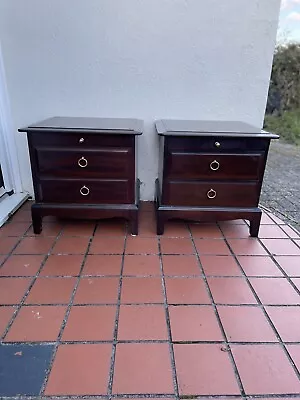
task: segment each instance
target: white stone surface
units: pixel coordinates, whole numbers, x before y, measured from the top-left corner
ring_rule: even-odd
[[[242,120],[261,128],[263,120],[281,0],[53,0],[0,0],[0,35],[15,129],[48,117],[57,115],[76,116],[138,117],[145,120],[145,132],[139,142],[139,176],[142,181],[142,199],[152,200],[154,191],[154,180],[157,174],[157,142],[153,122],[160,118]],[[25,134],[16,133],[19,158],[24,189],[32,192],[29,158]]]

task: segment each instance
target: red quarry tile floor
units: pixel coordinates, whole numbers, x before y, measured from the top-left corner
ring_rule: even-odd
[[[224,277],[226,278],[219,277],[207,278],[208,284],[210,289],[215,303],[218,304],[230,304],[234,305],[247,304],[256,304],[257,302],[255,297],[246,279],[241,277],[234,278]]]
[[[267,252],[261,244],[254,238],[249,238],[249,237],[245,239],[228,239],[228,243],[230,246],[233,252],[237,255],[251,255],[249,256],[258,255],[265,255],[269,254]]]
[[[89,242],[89,238],[85,237],[86,236],[80,237],[72,237],[62,236],[57,240],[52,251],[54,255],[55,254],[85,254],[87,250]]]
[[[239,386],[232,365],[231,359],[228,351],[222,351],[227,349],[226,345],[216,344],[174,344],[175,363],[177,374],[179,393],[181,395],[236,395],[240,394]]]
[[[250,238],[246,221],[241,220],[216,223],[189,223],[181,221],[168,221],[163,237],[155,234],[155,216],[152,204],[141,204],[139,235],[132,238],[124,220],[85,221],[56,220],[52,217],[45,217],[42,235],[34,235],[31,227],[30,206],[28,201],[0,231],[0,368],[11,380],[10,393],[15,393],[13,398],[56,399],[129,399],[145,399],[150,396],[153,400],[188,398],[233,399],[248,399],[254,396],[262,399],[299,398],[300,388],[300,237],[296,231],[267,212],[263,213],[259,238]],[[6,398],[7,382],[0,372],[0,398]],[[22,377],[24,385],[23,393],[15,387],[15,373]]]
[[[243,274],[241,269],[239,265],[234,257],[230,255],[217,256],[213,255],[208,256],[202,255],[204,256],[200,256],[200,261],[205,272],[206,276],[242,276]]]
[[[126,241],[126,248],[125,250],[126,254],[158,254],[159,251],[158,246],[158,242],[157,238],[148,238],[136,236],[137,237],[129,236],[128,235],[128,239]]]
[[[291,277],[296,276],[300,277],[300,270],[299,257],[297,256],[276,256],[278,257],[274,257],[275,261],[278,263],[279,267],[281,267],[286,274]]]
[[[122,262],[122,255],[88,255],[85,260],[84,267],[82,273],[83,276],[119,276],[121,272]]]
[[[257,307],[241,306],[235,306],[231,307],[223,306],[218,306],[217,309],[228,340],[232,342],[277,342],[276,334],[269,323],[267,318],[264,314],[263,310]]]
[[[38,272],[41,267],[44,256],[42,255],[11,255],[4,264],[0,270],[0,276],[17,276],[15,277],[22,276],[35,276]]]
[[[36,279],[27,297],[26,296],[25,304],[68,304],[69,302],[76,283],[76,279],[67,277],[59,278],[41,278]]]
[[[281,304],[286,305],[300,305],[300,297],[297,291],[286,278],[254,278],[250,277],[250,282],[252,286],[257,294],[262,304],[266,304],[277,305]]]
[[[162,282],[160,277],[151,277],[141,278],[125,277],[122,281],[121,299],[121,303],[127,304],[134,303],[163,303],[164,301]]]
[[[260,229],[260,237],[265,239],[270,238],[272,239],[277,238],[283,238],[287,239],[288,237],[288,236],[283,229],[282,230],[279,226],[273,225],[262,225]]]
[[[120,309],[118,329],[118,339],[121,340],[168,340],[168,331],[165,310],[163,306],[159,305],[121,305]]]
[[[183,255],[163,255],[162,258],[163,271],[165,276],[184,276],[197,275],[201,275],[202,271],[201,271],[197,257],[192,255],[191,256],[187,255],[181,256]]]
[[[20,310],[5,338],[5,342],[35,342],[40,341],[44,342],[51,341],[56,341],[66,312],[66,306],[31,306],[27,307],[23,306]]]
[[[11,253],[11,252],[18,243],[19,242],[19,238],[15,237],[1,237],[0,246],[0,254],[2,254],[6,255]]]
[[[116,313],[116,306],[72,306],[70,312],[68,319],[62,335],[62,341],[113,341]]]
[[[238,256],[237,259],[242,268],[244,272],[248,277],[252,276],[263,277],[283,277],[283,274],[271,257],[267,256]]]
[[[75,222],[67,224],[63,227],[62,236],[73,236],[78,237],[76,236],[85,237],[92,237],[95,229],[95,224],[91,222]]]
[[[31,280],[30,278],[11,278],[1,277],[0,282],[0,305],[19,304],[29,288]]]
[[[105,220],[98,223],[95,231],[94,236],[99,236],[97,235],[108,237],[124,237],[125,234],[126,236],[127,230],[127,226],[124,220],[119,220],[113,219],[111,220]]]
[[[2,238],[10,236],[14,236],[18,237],[24,235],[31,225],[30,222],[17,222],[9,223],[5,224],[0,230],[0,238]]]
[[[195,249],[193,245],[193,243],[191,239],[183,238],[173,238],[161,237],[160,239],[161,253],[164,254],[193,254],[195,253]]]
[[[119,394],[123,393],[132,394],[146,393],[151,394],[159,393],[174,394],[174,388],[172,376],[172,369],[170,351],[169,345],[165,343],[127,343],[125,344],[117,344],[115,362],[115,366],[112,389],[112,394]]]
[[[184,223],[175,221],[168,221],[168,222],[165,227],[165,230],[164,235],[168,236],[169,237],[173,237],[177,238],[180,237],[184,238],[185,237],[189,238],[190,236],[190,232],[188,228],[188,225]]]
[[[296,345],[290,345],[286,346],[287,350],[291,357],[294,364],[298,370],[299,372],[300,368],[300,345],[298,344]]]
[[[118,295],[119,279],[115,277],[109,278],[100,278],[98,277],[94,278],[90,278],[84,277],[80,279],[80,280],[74,299],[74,304],[106,304],[108,303],[113,304],[117,303]]]
[[[221,225],[222,232],[225,238],[228,239],[235,239],[248,238],[249,236],[249,229],[247,225],[245,224],[228,224],[223,226]],[[220,237],[223,238],[223,236]],[[263,226],[262,224],[261,227]]]
[[[294,286],[295,286],[297,291],[300,291],[300,278],[294,278],[290,280],[292,281]]]
[[[14,251],[14,254],[47,254],[51,251],[52,247],[54,244],[55,238],[53,237],[41,237],[35,236],[37,237],[27,237],[23,238],[21,242],[19,244]],[[10,239],[12,238],[7,238]]]
[[[246,393],[255,395],[262,394],[281,394],[292,393],[296,394],[300,393],[300,381],[290,362],[284,349],[278,343],[271,346],[253,345],[231,345],[233,356],[235,361]]]
[[[92,254],[120,254],[122,255],[124,251],[125,242],[124,237],[103,237],[99,235],[100,236],[94,236],[94,237],[89,248],[89,253]]]
[[[45,395],[88,395],[105,394],[107,390],[112,348],[112,344],[61,344],[58,349],[54,360],[45,391]]]
[[[224,239],[217,240],[215,239],[195,239],[195,243],[197,251],[199,255],[230,255],[231,253],[229,248],[227,244]]]
[[[266,246],[272,255],[277,256],[284,255],[288,255],[292,256],[293,255],[300,256],[300,249],[297,244],[296,244],[290,239],[280,240],[282,239],[262,239],[262,243]]]
[[[125,276],[160,276],[161,272],[160,263],[160,259],[158,255],[125,255],[124,259],[123,274]],[[113,256],[108,256],[111,257]]]
[[[300,342],[300,316],[299,307],[266,307],[266,310],[282,340],[286,342]]]
[[[215,224],[200,223],[198,224],[190,224],[190,228],[192,236],[195,238],[204,238],[209,239],[207,238],[218,239],[222,239],[223,237],[222,233],[219,227]]]
[[[43,229],[40,235],[40,236],[45,237],[56,237],[61,233],[63,226],[63,224],[59,222],[44,222],[43,225]],[[26,231],[26,236],[35,236],[35,235],[31,226],[27,232]],[[46,220],[47,216],[45,219]]]
[[[83,255],[50,255],[47,259],[39,275],[40,276],[50,276],[48,277],[57,276],[62,276],[60,277],[69,276],[78,276],[80,273],[81,267],[84,259]]]
[[[199,278],[166,278],[165,280],[167,299],[167,304],[210,304],[210,299],[208,291],[206,287],[204,279],[197,277]]]
[[[0,334],[1,336],[4,334],[5,330],[9,323],[16,309],[15,307],[9,306],[0,306]]]
[[[176,342],[205,341],[221,341],[224,339],[216,317],[214,310],[211,306],[170,306],[169,309],[172,340]]]

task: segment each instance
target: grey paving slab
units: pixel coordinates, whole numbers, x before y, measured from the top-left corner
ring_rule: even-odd
[[[272,211],[277,216],[300,231],[300,147],[284,143],[280,141],[274,141],[271,145],[261,194],[260,203]]]

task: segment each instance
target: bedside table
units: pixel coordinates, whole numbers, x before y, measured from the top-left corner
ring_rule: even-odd
[[[240,122],[165,120],[156,121],[156,129],[160,138],[159,177],[156,181],[157,234],[163,234],[165,220],[176,218],[204,221],[218,221],[244,218],[250,221],[250,236],[257,237],[262,213],[258,206],[264,172],[271,138],[276,140],[279,136],[258,129],[245,123]]]
[[[22,132],[27,132],[35,197],[35,203],[32,207],[33,232],[37,234],[42,231],[42,217],[49,215],[90,219],[98,219],[116,217],[122,217],[130,221],[132,234],[138,234],[139,182],[136,171],[136,136],[142,134],[143,122],[135,119],[124,119],[65,117],[54,117],[18,130]]]

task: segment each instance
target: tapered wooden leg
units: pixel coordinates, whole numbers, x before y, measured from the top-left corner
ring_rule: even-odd
[[[256,213],[256,214],[250,221],[250,236],[253,237],[258,237],[258,236],[260,225],[262,213],[260,212],[261,213]]]

